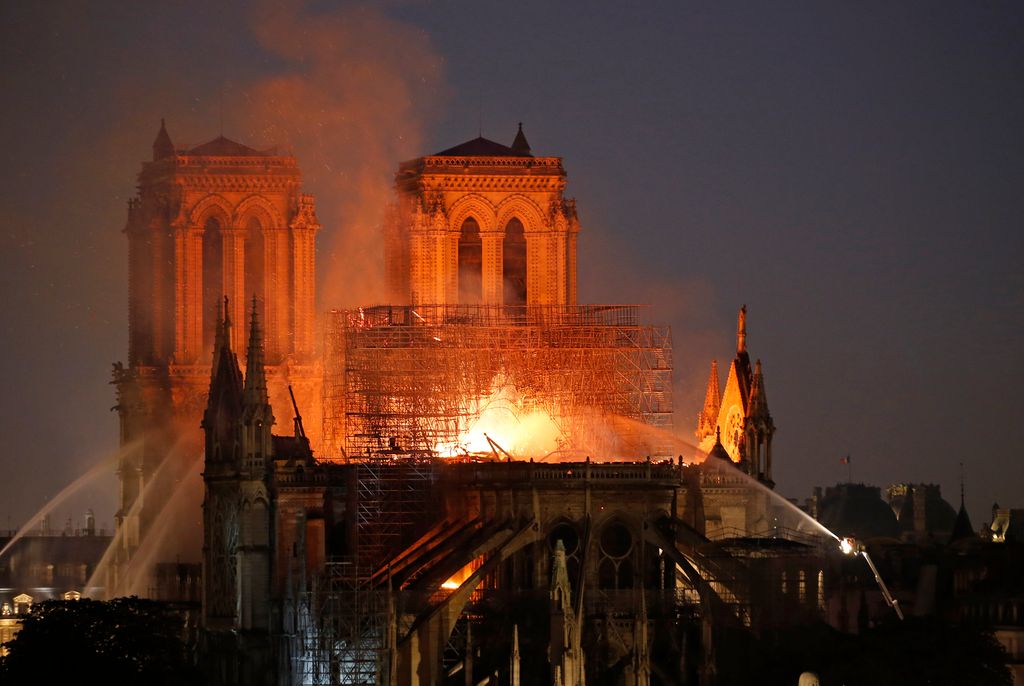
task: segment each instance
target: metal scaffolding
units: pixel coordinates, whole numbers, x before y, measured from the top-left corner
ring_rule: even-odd
[[[388,682],[383,676],[389,671],[387,630],[389,610],[386,591],[372,584],[368,568],[352,560],[327,562],[323,573],[301,597],[297,627],[299,672],[299,682],[304,686],[346,684],[369,685]]]
[[[420,529],[427,509],[427,501],[431,491],[432,460],[406,456],[400,460],[373,458],[363,460],[357,465],[356,544],[360,566],[369,568],[373,571],[393,554],[410,542],[408,538]]]
[[[561,433],[561,445],[568,454],[589,450],[594,438],[594,416],[612,424],[627,446],[630,436],[644,426],[672,429],[672,361],[670,328],[641,324],[639,305],[544,306],[430,305],[424,306],[384,306],[332,312],[328,320],[325,355],[324,436],[327,452],[350,460],[385,453],[433,454],[439,445],[454,444],[478,416],[497,386],[515,388],[519,410],[526,413],[539,409],[552,418]],[[670,446],[661,447],[648,436],[642,450],[648,454],[671,454]]]

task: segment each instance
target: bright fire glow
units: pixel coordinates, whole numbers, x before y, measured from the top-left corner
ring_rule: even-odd
[[[449,590],[454,590],[460,587],[482,564],[482,558],[477,558],[462,568],[441,584],[441,588]]]
[[[845,537],[840,540],[840,549],[843,554],[850,555],[854,553],[857,549],[856,541],[851,537]]]
[[[540,409],[528,409],[525,398],[517,390],[514,385],[505,383],[500,379],[496,379],[489,395],[471,403],[469,410],[474,419],[461,429],[459,439],[453,443],[438,443],[434,450],[440,455],[448,457],[460,456],[469,453],[494,453],[488,437],[512,455],[527,457],[542,457],[558,449],[561,432],[550,415]],[[498,452],[500,459],[507,457]]]

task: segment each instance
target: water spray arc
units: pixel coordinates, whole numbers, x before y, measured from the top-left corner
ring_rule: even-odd
[[[118,554],[123,552],[127,544],[128,527],[122,526],[116,529],[109,545],[84,586],[82,593],[87,597],[94,597],[103,589],[107,598],[114,597],[116,584],[108,585],[111,568]],[[177,451],[177,442],[168,455],[156,468],[141,492],[123,518],[127,521],[135,519],[140,515],[144,506],[155,493],[162,482],[165,472],[173,461],[171,456]]]
[[[123,446],[117,451],[105,457],[99,462],[62,489],[59,493],[50,500],[22,525],[13,537],[0,551],[0,559],[22,538],[30,532],[37,521],[51,512],[59,505],[95,479],[109,473],[110,467],[123,457],[138,449],[142,442],[136,441]]]

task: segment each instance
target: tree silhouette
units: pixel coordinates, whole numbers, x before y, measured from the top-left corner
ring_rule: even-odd
[[[84,599],[76,601],[51,600],[35,604],[15,639],[6,644],[9,654],[0,661],[0,682],[14,684],[74,682],[160,685],[164,684],[201,683],[201,674],[188,662],[186,646],[182,639],[184,624],[182,616],[165,603],[132,597],[103,601]]]

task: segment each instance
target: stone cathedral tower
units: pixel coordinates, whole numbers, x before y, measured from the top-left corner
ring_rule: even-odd
[[[776,428],[768,408],[761,362],[757,360],[752,368],[747,348],[746,309],[745,304],[738,313],[736,355],[729,367],[725,390],[720,393],[718,365],[713,360],[707,387],[704,407],[699,414],[695,435],[699,442],[699,447],[706,452],[713,452],[719,442],[731,460],[735,462],[748,474],[773,487],[772,469],[773,465],[772,442]]]
[[[397,304],[570,305],[576,304],[576,244],[579,225],[574,201],[563,196],[567,177],[559,157],[533,157],[521,126],[511,147],[480,137],[445,151],[403,163],[396,176],[398,199],[385,224],[385,260],[390,302]]]
[[[265,319],[263,338],[269,396],[278,407],[288,407],[288,385],[292,385],[311,427],[319,427],[321,372],[316,358],[315,239],[319,228],[312,196],[301,193],[301,177],[295,158],[272,150],[256,150],[221,136],[196,148],[176,149],[163,123],[153,145],[153,160],[142,165],[136,198],[130,200],[127,225],[129,264],[129,363],[114,365],[123,446],[127,446],[118,472],[122,487],[117,527],[125,527],[122,559],[129,557],[155,516],[149,501],[161,503],[169,496],[140,499],[169,455],[192,465],[202,450],[199,426],[205,405],[221,307],[227,296],[227,319],[243,323],[246,303],[254,296]],[[239,335],[228,327],[228,338]]]

